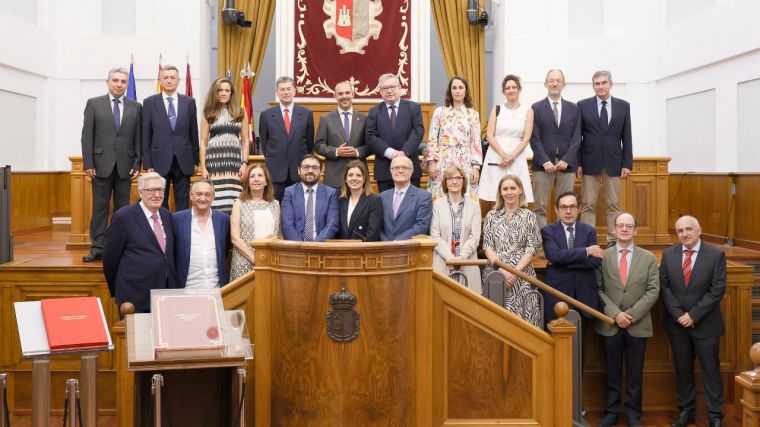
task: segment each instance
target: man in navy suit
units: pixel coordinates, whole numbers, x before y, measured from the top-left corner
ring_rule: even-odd
[[[719,351],[720,337],[726,333],[720,303],[726,292],[726,256],[720,249],[701,241],[701,228],[696,218],[684,215],[676,221],[675,228],[680,243],[663,251],[660,268],[661,298],[665,307],[662,325],[669,337],[676,367],[676,385],[679,414],[672,427],[684,427],[695,422],[696,391],[694,373],[695,355],[699,360],[710,427],[721,427],[725,402],[720,368]]]
[[[394,187],[381,193],[380,197],[383,205],[383,226],[380,237],[381,241],[405,240],[419,234],[428,234],[432,217],[432,195],[427,191],[422,190],[410,183],[413,169],[411,158],[404,156],[400,156],[393,159],[391,165]]]
[[[581,141],[580,126],[580,116],[577,105],[561,98],[561,93],[565,86],[565,77],[561,70],[555,69],[548,72],[544,84],[548,92],[547,98],[533,104],[534,122],[530,143],[534,155],[532,160],[534,200],[534,211],[537,217],[538,227],[543,228],[547,223],[546,214],[553,187],[556,183],[556,195],[574,191],[575,172],[578,165],[577,156]]]
[[[326,185],[319,185],[318,182],[321,171],[321,165],[319,159],[313,154],[308,154],[303,157],[298,170],[300,181],[286,188],[282,204],[282,227],[285,240],[323,242],[336,236],[339,228],[339,214],[337,194],[334,189]]]
[[[108,230],[103,255],[103,269],[110,293],[118,306],[125,302],[131,302],[138,313],[150,313],[150,289],[177,288],[175,280],[173,225],[172,217],[169,211],[162,207],[166,183],[163,177],[153,171],[142,175],[138,181],[138,193],[141,199],[138,203],[124,207],[114,213]]]
[[[180,78],[178,70],[174,65],[165,65],[160,74],[161,93],[146,98],[143,103],[142,141],[143,167],[149,172],[156,172],[166,179],[166,194],[168,194],[170,183],[174,188],[174,206],[176,211],[187,209],[190,177],[196,173],[199,162],[199,141],[195,99],[176,93]],[[168,198],[164,197],[163,208],[168,208]]]
[[[548,225],[541,229],[544,250],[548,262],[545,279],[546,283],[565,294],[578,300],[595,309],[602,309],[601,303],[594,271],[601,266],[604,252],[597,244],[595,228],[576,221],[579,213],[579,205],[576,195],[571,192],[561,194],[557,199],[555,207],[559,221]],[[548,293],[544,293],[544,307],[545,319],[547,323],[555,318],[554,306],[559,300]],[[586,331],[587,314],[582,313],[582,329]]]
[[[183,288],[205,289],[223,286],[229,282],[229,276],[226,260],[230,245],[230,217],[225,213],[211,208],[214,198],[214,188],[212,182],[204,179],[196,181],[191,185],[190,194],[192,208],[174,213],[173,217],[175,248],[176,281],[177,287]]]
[[[577,176],[582,178],[582,204],[581,221],[592,226],[596,226],[596,207],[599,188],[603,180],[606,204],[608,232],[607,236],[608,246],[614,245],[616,237],[613,228],[615,218],[622,212],[620,204],[620,179],[626,179],[630,174],[633,166],[632,159],[632,144],[630,110],[629,102],[609,96],[612,85],[612,80],[610,71],[603,70],[595,72],[592,78],[593,86],[596,96],[578,102],[581,118],[582,140],[580,148]]]
[[[408,157],[411,161],[414,169],[411,175],[411,183],[419,188],[421,172],[418,157],[418,152],[424,131],[424,127],[420,105],[414,102],[401,99],[401,89],[398,77],[392,74],[384,74],[378,79],[383,102],[369,110],[365,131],[365,138],[371,152],[375,154],[374,173],[380,193],[394,187],[394,181],[390,169],[391,161],[398,157]]]
[[[260,113],[259,128],[259,134],[266,165],[272,176],[275,198],[282,203],[285,188],[300,181],[299,172],[299,166],[303,156],[312,152],[314,144],[314,124],[312,112],[308,109],[293,103],[295,92],[293,78],[283,75],[276,80],[276,89],[279,105],[270,108]]]

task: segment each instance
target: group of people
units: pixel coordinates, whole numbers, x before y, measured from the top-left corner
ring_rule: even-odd
[[[632,170],[630,105],[610,95],[611,73],[599,70],[592,78],[595,96],[575,104],[560,97],[566,81],[561,70],[550,70],[546,77],[547,97],[530,106],[520,103],[521,81],[510,74],[501,83],[506,102],[491,109],[487,131],[488,150],[482,154],[479,115],[473,108],[468,81],[458,76],[449,81],[445,106],[436,107],[429,129],[423,165],[417,160],[424,129],[420,104],[401,98],[401,84],[394,74],[381,75],[377,84],[383,100],[365,115],[353,109],[354,88],[346,81],[335,85],[336,109],[322,117],[315,133],[312,111],[294,103],[294,79],[282,76],[274,83],[279,104],[260,113],[259,132],[265,162],[248,165],[248,122],[230,79],[217,79],[209,90],[198,133],[194,99],[176,93],[179,78],[176,67],[165,66],[161,73],[162,93],[147,98],[142,105],[125,98],[128,73],[114,68],[108,74],[108,95],[90,99],[85,109],[82,142],[85,173],[93,179],[92,249],[84,261],[103,259],[104,272],[115,303],[132,302],[138,312],[150,311],[149,290],[164,288],[205,288],[223,285],[253,270],[256,259],[249,241],[270,236],[299,241],[322,242],[334,238],[368,242],[402,240],[427,233],[436,241],[433,269],[448,276],[452,260],[476,259],[480,246],[492,267],[497,259],[535,278],[533,259],[542,248],[547,259],[546,282],[562,292],[615,318],[615,325],[596,324],[596,331],[604,337],[607,366],[607,412],[600,425],[613,425],[617,418],[623,355],[627,372],[626,413],[630,425],[641,425],[641,382],[646,338],[652,335],[650,310],[660,296],[666,308],[665,329],[670,335],[677,366],[680,414],[673,426],[682,427],[694,418],[693,360],[699,355],[712,426],[721,424],[723,402],[718,363],[718,341],[723,332],[719,303],[725,289],[725,258],[720,251],[700,241],[698,220],[684,216],[675,225],[681,244],[665,251],[659,271],[653,254],[635,245],[636,219],[619,208],[620,183]],[[505,308],[539,328],[554,318],[555,297],[545,294],[543,312],[530,284],[506,270],[496,268],[505,278]],[[601,248],[596,240],[595,211],[598,189],[603,182],[607,205],[608,249]],[[479,267],[460,268],[472,292],[483,293]],[[147,172],[138,177],[139,202],[128,207],[130,184],[143,166]],[[559,196],[554,201],[558,222],[547,224],[546,211],[553,188]],[[373,194],[365,157],[374,153],[374,177],[380,194]],[[168,212],[167,196],[171,183],[174,189],[176,213]],[[115,211],[107,231],[108,201],[113,193]],[[419,187],[423,167],[429,176],[427,192]],[[577,177],[582,178],[582,198],[572,192]],[[230,246],[233,252],[229,274],[226,261]],[[189,177],[199,171],[202,178],[190,184]]]

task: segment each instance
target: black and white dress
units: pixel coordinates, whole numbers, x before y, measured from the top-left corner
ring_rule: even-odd
[[[228,110],[224,107],[215,121],[210,125],[208,146],[205,157],[205,166],[208,171],[215,190],[215,198],[211,207],[230,214],[235,200],[237,200],[242,189],[239,174],[242,158],[242,149],[240,137],[242,122],[233,122]]]

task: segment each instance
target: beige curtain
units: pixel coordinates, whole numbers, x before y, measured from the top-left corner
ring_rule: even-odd
[[[246,28],[235,25],[225,25],[221,18],[221,13],[224,2],[220,0],[218,4],[218,43],[217,76],[224,76],[228,69],[232,71],[232,78],[239,93],[242,88],[242,79],[239,73],[246,65],[250,61],[252,71],[256,73],[252,82],[252,88],[255,88],[265,52],[269,36],[275,9],[276,0],[238,0],[235,7],[244,13],[246,19],[252,21],[252,27]]]
[[[470,84],[471,94],[474,106],[480,115],[482,132],[484,132],[488,117],[486,107],[485,61],[484,57],[485,47],[485,27],[470,25],[466,16],[467,0],[436,0],[430,2],[447,73],[449,77],[456,75],[466,78]]]

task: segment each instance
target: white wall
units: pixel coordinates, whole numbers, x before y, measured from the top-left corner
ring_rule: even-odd
[[[191,2],[180,0],[130,0],[121,4],[134,9],[124,11],[125,20],[134,19],[131,32],[119,27],[104,27],[102,3],[110,0],[86,0],[74,1],[38,0],[30,18],[29,7],[19,12],[16,4],[0,5],[0,80],[1,102],[6,103],[16,97],[35,103],[35,116],[29,117],[26,105],[22,110],[1,105],[3,113],[3,134],[0,138],[0,164],[11,164],[16,171],[70,170],[68,156],[79,155],[83,107],[87,99],[107,93],[106,80],[108,69],[117,66],[129,67],[130,54],[134,55],[137,96],[139,101],[154,93],[159,53],[163,54],[163,63],[178,65],[183,81],[186,56],[190,58],[194,95],[202,102],[212,76],[209,71],[210,54],[209,17],[212,11],[205,1]],[[171,16],[172,26],[163,26],[162,16]],[[32,144],[33,148],[18,149],[20,144]],[[130,32],[126,34],[112,34],[115,32]],[[180,92],[185,93],[182,81]]]

